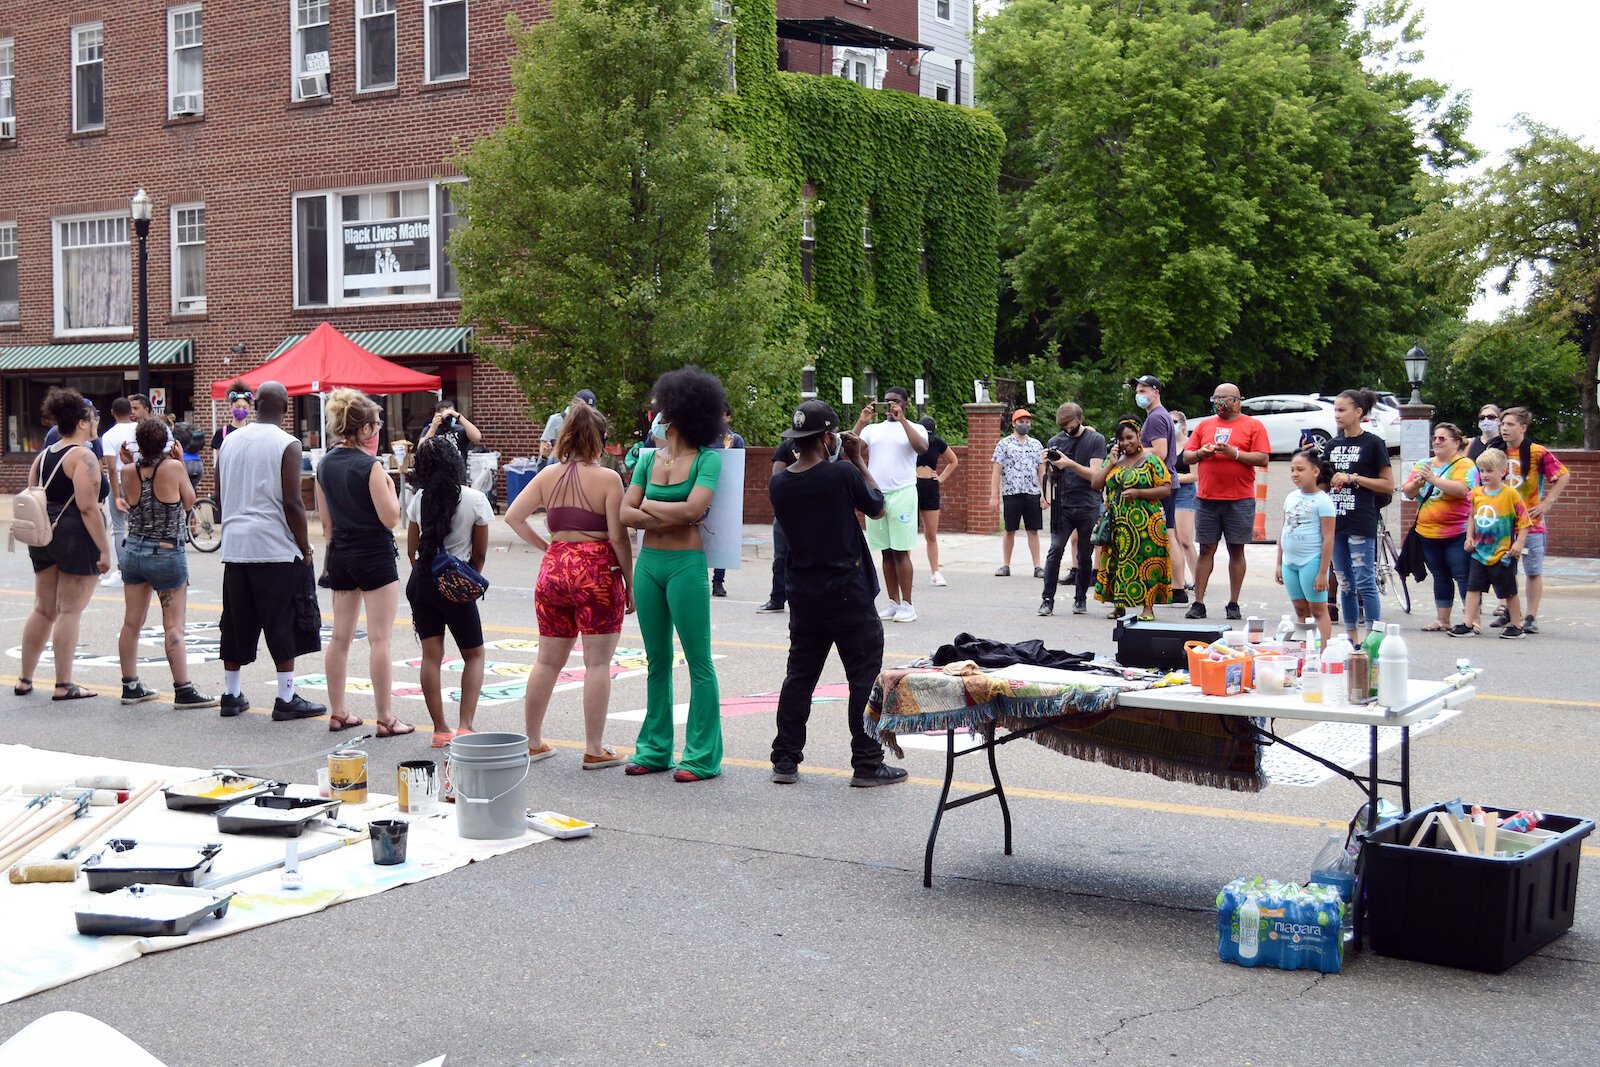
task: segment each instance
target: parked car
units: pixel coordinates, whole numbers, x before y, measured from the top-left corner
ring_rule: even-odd
[[[1241,404],[1241,412],[1259,420],[1267,431],[1272,455],[1289,455],[1299,447],[1302,429],[1308,431],[1319,443],[1326,444],[1337,432],[1333,399],[1316,394],[1274,394],[1245,399]],[[1369,430],[1382,436],[1390,450],[1398,449],[1400,442],[1400,414],[1398,408],[1387,407],[1381,400],[1363,423]]]

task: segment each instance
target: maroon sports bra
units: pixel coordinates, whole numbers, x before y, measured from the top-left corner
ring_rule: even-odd
[[[607,515],[593,510],[583,489],[577,463],[569,463],[552,491],[552,499],[559,496],[564,486],[568,488],[569,495],[577,497],[578,505],[552,506],[547,508],[546,521],[550,532],[577,532],[606,533],[609,529]]]

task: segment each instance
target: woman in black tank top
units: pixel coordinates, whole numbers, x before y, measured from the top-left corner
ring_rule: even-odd
[[[42,416],[57,426],[62,441],[41,453],[30,485],[44,485],[54,531],[50,545],[29,550],[35,578],[35,602],[23,629],[21,672],[13,691],[19,696],[33,691],[32,676],[48,638],[55,653],[55,701],[97,696],[71,682],[74,655],[83,612],[96,587],[98,576],[109,571],[112,561],[110,540],[100,508],[102,480],[99,462],[87,446],[98,426],[92,408],[75,389],[53,388],[46,397]]]

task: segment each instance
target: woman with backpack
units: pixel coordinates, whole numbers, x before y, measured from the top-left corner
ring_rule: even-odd
[[[494,516],[485,494],[466,485],[467,464],[451,436],[436,434],[420,442],[409,477],[413,491],[407,509],[407,554],[412,570],[405,590],[422,653],[420,679],[427,710],[433,722],[432,748],[445,748],[453,737],[472,733],[485,670],[484,638],[477,600],[455,602],[442,595],[433,571],[436,555],[442,551],[468,563],[475,571],[481,571],[487,554],[488,527]],[[443,711],[441,675],[446,629],[455,640],[463,662],[460,691],[458,728],[452,732]]]
[[[1382,618],[1376,578],[1377,538],[1382,509],[1390,502],[1395,486],[1387,445],[1381,436],[1363,428],[1363,421],[1376,403],[1376,393],[1367,389],[1347,389],[1334,400],[1337,435],[1329,444],[1328,460],[1333,469],[1330,493],[1336,508],[1335,534],[1332,563],[1339,585],[1340,612],[1350,641],[1357,642],[1357,620],[1364,617],[1368,630]]]
[[[35,579],[35,601],[23,629],[21,667],[13,693],[21,696],[33,691],[32,677],[48,638],[54,654],[55,701],[82,699],[99,695],[74,684],[71,677],[82,613],[93,594],[99,577],[111,570],[112,549],[100,505],[108,493],[99,460],[87,446],[97,434],[98,420],[92,405],[76,390],[57,387],[48,391],[42,414],[56,428],[60,438],[41,452],[29,478],[29,486],[43,486],[46,514],[38,518],[54,525],[48,544],[28,548]]]

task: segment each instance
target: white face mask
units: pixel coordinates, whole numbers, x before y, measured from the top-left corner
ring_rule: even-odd
[[[833,434],[833,443],[829,451],[829,458],[830,462],[837,461],[842,453],[842,436],[837,434]]]
[[[1499,420],[1492,418],[1483,418],[1478,424],[1481,432],[1486,435],[1492,435],[1498,432],[1499,428]]]

